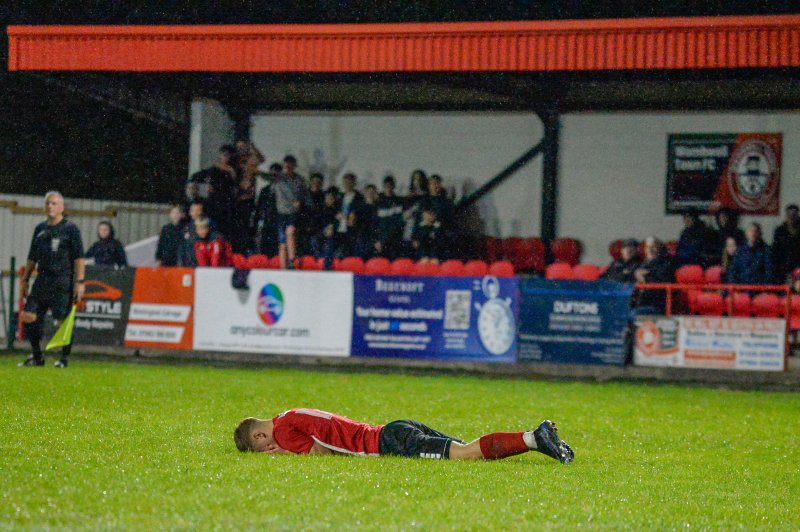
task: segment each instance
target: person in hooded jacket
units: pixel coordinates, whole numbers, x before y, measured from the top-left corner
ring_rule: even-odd
[[[676,260],[678,265],[695,264],[704,266],[719,263],[721,250],[717,250],[717,238],[713,231],[700,220],[698,212],[691,210],[683,214],[685,227],[681,233],[676,250]]]
[[[127,259],[124,247],[120,241],[115,238],[115,234],[113,226],[110,222],[104,220],[99,223],[97,227],[97,232],[98,240],[90,247],[86,253],[86,258],[93,259],[95,264],[99,266],[110,266],[123,267],[127,266]]]

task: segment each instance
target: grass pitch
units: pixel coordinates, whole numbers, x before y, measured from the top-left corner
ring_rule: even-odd
[[[797,495],[800,491],[800,394],[745,392],[657,385],[536,382],[459,377],[358,374],[266,369],[221,369],[192,366],[149,366],[76,360],[69,369],[16,368],[20,356],[0,358],[0,528],[101,528],[105,529],[220,528],[474,528],[677,527],[798,529]],[[266,417],[294,406],[316,407],[375,424],[412,417],[453,435],[471,439],[491,430],[526,430],[545,418],[557,420],[562,436],[576,449],[576,463],[566,467],[535,452],[498,462],[456,462],[387,458],[273,456],[238,453],[231,434],[239,419],[248,415]]]

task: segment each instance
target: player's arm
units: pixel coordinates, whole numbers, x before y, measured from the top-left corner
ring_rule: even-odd
[[[85,271],[85,260],[83,257],[79,257],[74,260],[75,283],[74,290],[74,297],[76,302],[80,302],[84,294],[85,286],[84,287]]]
[[[35,268],[36,263],[32,259],[28,259],[25,264],[20,280],[20,290],[23,297],[27,297],[28,291],[28,287],[30,278]]]
[[[315,441],[311,447],[308,453],[310,455],[323,455],[340,454],[326,447]]]

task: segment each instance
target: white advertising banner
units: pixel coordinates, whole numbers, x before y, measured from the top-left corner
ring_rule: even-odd
[[[634,364],[642,366],[658,366],[767,371],[784,371],[786,322],[782,319],[711,317],[703,316],[641,316],[636,319],[636,334],[634,352]]]
[[[254,270],[249,273],[248,281],[249,289],[237,290],[231,286],[232,270],[227,268],[197,268],[195,276],[195,322],[194,349],[201,350],[324,356],[350,356],[353,307],[353,275],[345,272],[301,272],[270,270]]]

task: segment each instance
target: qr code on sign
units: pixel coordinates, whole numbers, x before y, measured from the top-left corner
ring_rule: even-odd
[[[468,330],[470,325],[470,316],[471,292],[468,290],[448,290],[446,293],[446,303],[444,321],[444,329]]]

